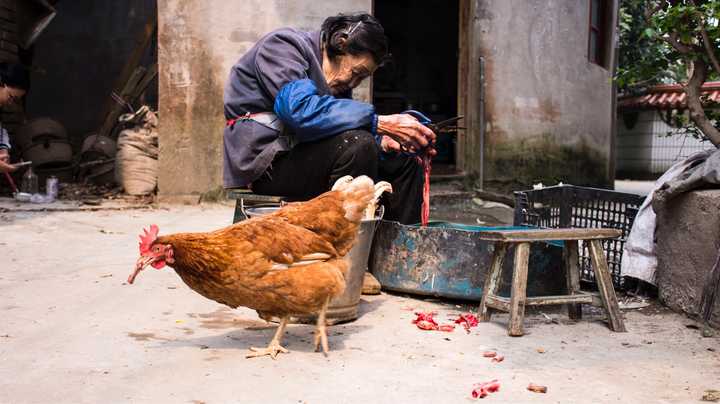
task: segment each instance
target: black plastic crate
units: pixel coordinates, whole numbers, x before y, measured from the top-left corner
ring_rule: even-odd
[[[622,231],[622,236],[615,240],[603,240],[603,246],[615,286],[622,287],[620,268],[624,245],[644,197],[632,194],[608,190],[567,185],[560,185],[540,189],[515,192],[515,201],[514,224],[550,228],[614,228]],[[583,280],[594,281],[594,274],[591,266],[587,245],[581,243],[579,262]]]

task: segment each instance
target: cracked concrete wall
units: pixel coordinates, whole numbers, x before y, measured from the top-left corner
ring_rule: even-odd
[[[371,0],[312,1],[308,0],[158,0],[159,32],[159,102],[160,120],[159,195],[162,200],[196,202],[202,194],[220,187],[222,183],[222,133],[225,125],[222,100],[223,88],[232,65],[265,33],[281,27],[291,27],[308,30],[317,30],[326,17],[342,12],[368,12],[373,4]],[[368,99],[368,86],[357,93],[356,98]]]
[[[561,181],[582,185],[609,185],[612,176],[609,162],[612,156],[612,48],[606,50],[607,69],[588,61],[589,1],[567,0],[548,1],[544,0],[478,0],[476,14],[476,30],[480,56],[485,57],[486,91],[485,179],[519,185],[539,181]],[[615,6],[609,16],[607,21],[614,21]]]

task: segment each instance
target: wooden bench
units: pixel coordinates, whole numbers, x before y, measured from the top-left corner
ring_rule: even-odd
[[[600,240],[620,237],[621,231],[614,229],[573,229],[538,229],[483,231],[478,233],[480,239],[495,242],[495,248],[490,269],[486,278],[479,310],[480,321],[490,321],[492,309],[510,313],[508,332],[509,336],[522,336],[525,305],[567,305],[569,317],[573,319],[581,319],[581,304],[590,304],[603,307],[607,313],[609,328],[616,332],[626,332],[613,286],[611,276]],[[531,297],[526,296],[530,242],[564,241],[563,259],[568,295]],[[580,276],[578,250],[579,240],[587,241],[599,293],[583,292],[580,288]],[[511,243],[516,245],[510,298],[497,296],[502,270],[502,262]]]
[[[256,194],[252,192],[252,190],[244,188],[228,189],[228,198],[236,200],[236,205],[233,219],[233,223],[248,219],[245,213],[245,208],[255,206],[282,206],[287,200],[287,198],[280,196],[273,196]]]

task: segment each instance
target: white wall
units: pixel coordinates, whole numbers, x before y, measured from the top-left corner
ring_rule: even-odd
[[[712,144],[682,133],[682,130],[668,125],[660,117],[658,111],[648,110],[638,112],[637,124],[629,128],[622,114],[618,114],[617,171],[626,176],[635,176],[652,175],[658,177],[674,164],[697,152],[714,148]]]

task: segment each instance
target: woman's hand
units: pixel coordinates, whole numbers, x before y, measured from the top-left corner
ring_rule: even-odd
[[[377,130],[379,134],[384,135],[381,146],[384,151],[399,151],[404,146],[407,151],[416,152],[425,148],[429,147],[428,151],[431,156],[437,154],[432,147],[437,137],[434,132],[422,124],[414,117],[408,114],[394,114],[392,115],[379,115]],[[389,137],[386,141],[385,137]]]
[[[0,172],[13,172],[17,170],[17,167],[9,164],[9,155],[7,149],[0,149]]]
[[[399,153],[404,151],[399,143],[388,136],[383,136],[381,142],[380,146],[382,151],[386,153]],[[431,157],[436,156],[437,152],[434,148],[430,147],[426,149],[426,150]]]
[[[398,153],[402,151],[402,147],[398,142],[387,136],[383,136],[381,142],[380,146],[382,151],[386,153]]]

